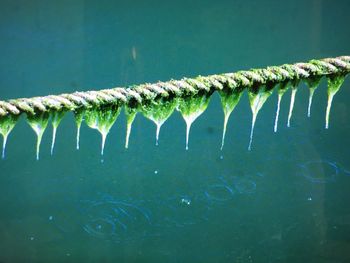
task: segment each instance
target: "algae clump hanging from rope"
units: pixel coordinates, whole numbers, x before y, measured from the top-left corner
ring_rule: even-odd
[[[28,123],[35,133],[37,138],[36,147],[36,159],[39,159],[42,137],[50,120],[52,127],[51,154],[53,154],[57,130],[66,113],[70,111],[74,113],[76,125],[76,149],[80,148],[80,129],[84,121],[89,128],[98,130],[101,135],[101,154],[103,154],[107,136],[123,108],[126,116],[126,129],[125,148],[128,148],[132,125],[138,112],[156,125],[155,137],[156,145],[158,145],[160,131],[162,126],[175,111],[179,111],[186,123],[186,130],[185,149],[189,149],[189,135],[192,124],[206,111],[212,95],[216,92],[219,94],[223,111],[223,126],[221,144],[223,150],[229,118],[237,105],[242,102],[241,97],[247,89],[252,116],[248,150],[252,148],[254,129],[258,114],[273,92],[277,92],[277,105],[274,120],[273,131],[277,133],[282,98],[287,91],[291,90],[291,96],[288,115],[287,127],[291,127],[291,121],[298,88],[301,82],[305,82],[309,90],[308,106],[306,110],[308,118],[310,116],[314,93],[323,77],[327,78],[327,91],[328,99],[325,108],[325,128],[328,130],[332,103],[350,70],[350,56],[342,56],[340,57],[315,60],[304,63],[287,64],[258,69],[190,78],[132,86],[124,88],[114,88],[97,91],[77,92],[69,94],[53,95],[38,97],[14,99],[0,102],[0,132],[3,138],[2,157],[4,159],[9,136],[19,120],[20,114],[26,114]]]

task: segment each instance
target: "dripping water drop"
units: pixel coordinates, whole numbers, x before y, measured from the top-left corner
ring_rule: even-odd
[[[297,88],[295,87],[292,88],[291,96],[290,105],[289,112],[288,116],[287,127],[290,127],[290,122],[292,117],[293,111],[295,101],[296,91],[297,93]]]
[[[276,113],[274,127],[274,131],[276,134],[278,127],[278,123],[280,108],[280,103],[282,98],[282,94],[278,94],[278,99]]]

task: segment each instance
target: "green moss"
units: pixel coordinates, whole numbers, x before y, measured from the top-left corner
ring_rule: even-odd
[[[48,112],[38,112],[35,114],[27,114],[27,121],[36,134],[37,135],[36,154],[36,159],[39,160],[40,148],[42,137],[47,127],[50,115]]]
[[[66,112],[65,110],[59,110],[57,111],[50,112],[51,117],[51,121],[53,129],[52,137],[51,152],[51,156],[53,153],[55,142],[57,129]]]
[[[102,137],[101,150],[101,155],[103,155],[104,147],[106,138],[111,128],[115,122],[120,113],[121,109],[122,108],[117,105],[110,105],[108,106],[104,106],[96,107],[89,109],[85,111],[85,119],[86,123],[90,128],[95,129],[99,131]]]
[[[160,129],[161,127],[164,123],[171,115],[175,109],[177,105],[177,100],[175,99],[168,100],[164,99],[160,99],[151,101],[150,103],[141,106],[141,111],[144,116],[154,122],[157,128],[156,131],[156,145],[158,145],[158,141]]]
[[[13,129],[18,121],[19,115],[12,115],[11,114],[1,117],[0,118],[0,132],[3,138],[2,155],[3,160],[5,157],[5,151],[8,137],[10,133]]]
[[[260,110],[266,101],[271,95],[273,91],[272,87],[264,85],[257,88],[250,88],[248,91],[250,105],[252,112],[252,117],[251,128],[250,139],[248,147],[248,150],[251,150],[251,145],[252,145],[254,129],[257,116]]]
[[[243,93],[243,90],[233,89],[235,90],[229,89],[224,89],[219,91],[219,93],[223,110],[224,114],[224,118],[223,131],[222,137],[221,150],[223,149],[225,138],[227,124],[230,116],[232,112],[236,106],[238,104]]]
[[[137,107],[132,107],[132,108],[125,106],[125,111],[127,126],[126,133],[125,148],[128,148],[129,143],[129,139],[131,132],[132,125],[135,118],[138,112],[139,111]]]
[[[186,150],[188,150],[188,148],[189,134],[192,123],[205,111],[209,103],[210,99],[210,94],[206,94],[190,96],[178,99],[178,103],[177,110],[180,112],[184,119],[186,123]]]
[[[307,85],[309,88],[309,96],[308,109],[307,116],[310,117],[311,115],[311,109],[313,97],[315,91],[319,85],[320,82],[322,77],[318,76],[316,77],[311,77],[304,80]]]

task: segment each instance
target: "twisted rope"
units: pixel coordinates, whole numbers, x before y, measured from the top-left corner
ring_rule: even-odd
[[[159,82],[152,84],[144,84],[122,88],[105,89],[97,91],[76,92],[69,94],[52,95],[40,97],[24,98],[14,99],[6,101],[0,101],[0,116],[13,115],[18,115],[22,113],[33,114],[40,112],[56,111],[65,110],[74,111],[80,108],[86,108],[111,104],[141,104],[159,97],[166,97],[173,96],[178,97],[189,94],[195,94],[201,91],[208,92],[217,90],[221,90],[225,87],[232,89],[243,88],[247,88],[258,85],[263,85],[269,83],[297,80],[336,74],[346,74],[350,72],[350,56],[342,56],[334,58],[327,58],[319,60],[312,60],[306,63],[285,64],[280,66],[273,66],[261,69],[255,69],[233,73],[228,73],[217,75],[204,76],[199,76],[195,78],[184,78],[180,80],[171,80],[167,82]]]

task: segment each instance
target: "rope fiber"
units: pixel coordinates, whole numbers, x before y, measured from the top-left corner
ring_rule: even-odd
[[[144,104],[157,98],[170,98],[196,94],[201,91],[206,92],[220,91],[225,88],[234,89],[257,87],[270,83],[276,83],[293,80],[318,78],[327,75],[346,75],[350,70],[350,56],[341,56],[334,58],[328,58],[317,60],[312,60],[306,63],[285,64],[280,66],[274,66],[258,69],[206,76],[199,76],[195,78],[184,78],[180,80],[172,80],[165,82],[149,83],[122,88],[113,88],[96,91],[76,92],[69,94],[52,95],[39,97],[13,99],[5,101],[0,101],[0,117],[11,115],[18,115],[25,113],[32,115],[45,112],[70,111],[75,111],[80,108],[88,108],[114,104],[120,105],[125,104],[131,107]]]

